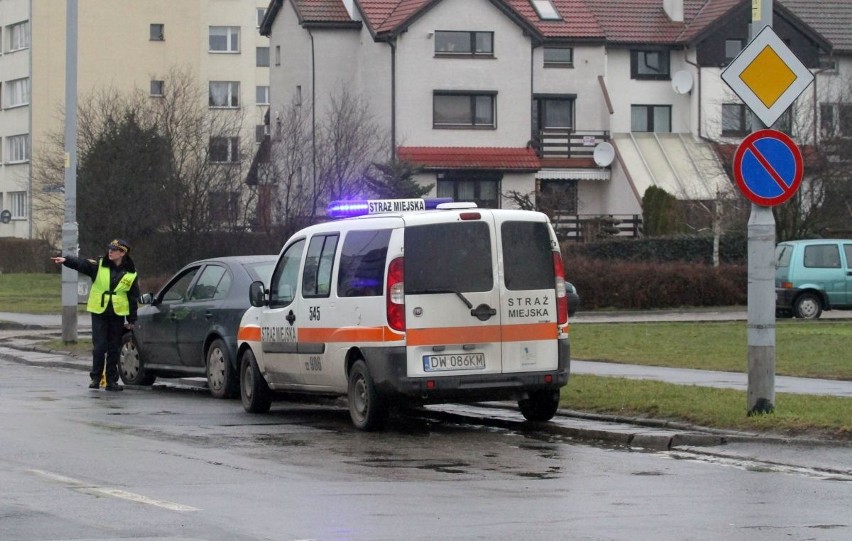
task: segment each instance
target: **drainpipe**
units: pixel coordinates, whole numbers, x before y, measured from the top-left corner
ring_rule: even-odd
[[[391,160],[395,160],[396,156],[396,74],[396,45],[394,40],[389,39],[388,44],[391,49]]]
[[[312,128],[312,179],[313,201],[311,213],[312,217],[316,215],[317,187],[316,164],[316,78],[314,37],[310,28],[307,28],[311,42],[311,84]]]
[[[686,63],[696,68],[697,76],[697,82],[696,80],[698,105],[697,109],[698,135],[699,139],[706,139],[702,134],[702,110],[701,91],[702,87],[701,82],[701,69],[700,65],[689,60],[686,54],[686,47],[684,49],[685,54],[684,59]]]
[[[818,90],[817,86],[818,80],[817,76],[822,73],[829,70],[826,68],[821,68],[814,71],[813,92],[813,144],[815,148],[818,144],[818,118],[819,120],[818,111]]]

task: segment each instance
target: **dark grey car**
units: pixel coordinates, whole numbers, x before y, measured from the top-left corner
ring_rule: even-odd
[[[124,335],[119,364],[120,377],[127,385],[151,385],[157,377],[206,376],[211,394],[218,398],[235,397],[239,390],[239,372],[236,362],[236,336],[241,317],[249,305],[249,284],[259,280],[268,285],[278,255],[258,255],[254,256],[235,256],[201,260],[191,263],[176,273],[156,295],[148,293],[142,296],[135,328]]]

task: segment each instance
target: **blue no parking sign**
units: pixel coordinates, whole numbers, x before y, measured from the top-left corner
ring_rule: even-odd
[[[733,166],[734,174],[738,187],[747,198],[757,204],[765,206],[775,206],[788,200],[798,189],[803,177],[803,160],[800,150],[793,140],[785,134],[775,130],[765,129],[753,133],[744,139],[735,153]]]

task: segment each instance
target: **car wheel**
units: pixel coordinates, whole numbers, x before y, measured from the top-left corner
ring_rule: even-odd
[[[543,422],[548,421],[554,417],[559,405],[559,391],[540,390],[531,392],[527,398],[523,399],[518,402],[519,408],[523,416],[528,420],[534,422]]]
[[[206,364],[206,368],[208,387],[211,395],[218,399],[235,397],[239,390],[238,383],[238,375],[232,366],[227,348],[225,342],[220,339],[215,339],[210,345],[208,349]]]
[[[144,367],[144,363],[140,354],[134,337],[132,333],[126,333],[122,338],[122,344],[119,357],[119,374],[122,381],[128,385],[152,385],[156,379],[156,375],[147,371]]]
[[[383,399],[377,392],[366,363],[362,360],[358,360],[353,365],[350,372],[348,382],[348,397],[350,416],[355,427],[361,430],[370,431],[381,428],[386,420],[388,411]]]
[[[807,292],[802,294],[796,299],[794,308],[796,317],[803,319],[818,319],[822,312],[822,306],[820,298],[816,294]]]
[[[268,411],[271,405],[271,392],[267,384],[260,371],[253,353],[249,348],[243,354],[241,359],[240,382],[240,390],[241,400],[245,411],[252,413],[262,413]]]

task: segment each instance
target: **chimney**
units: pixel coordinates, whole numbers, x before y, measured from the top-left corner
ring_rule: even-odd
[[[663,0],[663,8],[669,19],[673,22],[684,22],[684,15],[683,0]]]

